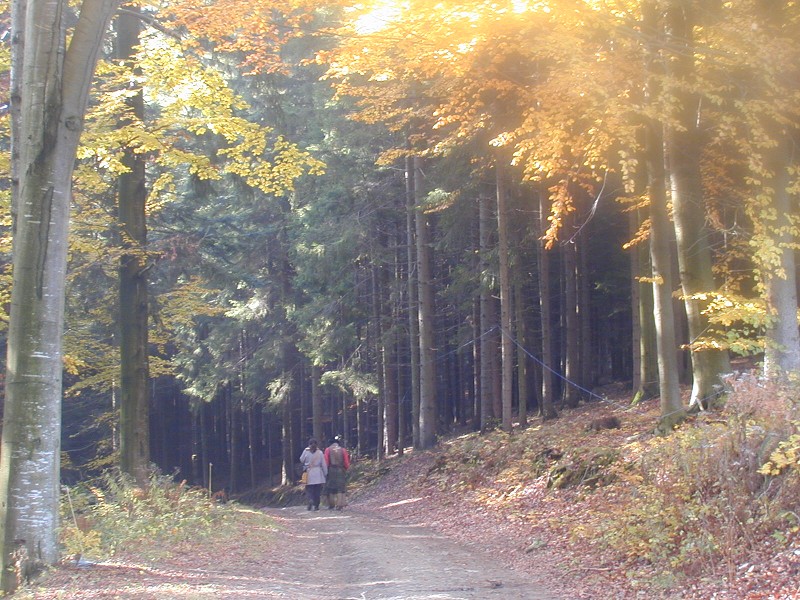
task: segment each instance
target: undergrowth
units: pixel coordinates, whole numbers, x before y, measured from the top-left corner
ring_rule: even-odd
[[[591,432],[586,422],[606,407],[596,407],[562,415],[561,419],[522,431],[463,435],[443,443],[417,484],[450,496],[455,491],[472,503],[489,504],[515,514],[529,510],[530,522],[538,522],[537,507],[524,500],[535,488],[552,497],[562,497],[568,507],[553,525],[575,544],[592,545],[601,564],[613,564],[625,570],[631,579],[657,581],[666,588],[703,577],[733,584],[743,567],[793,544],[800,545],[800,411],[796,386],[767,382],[750,374],[729,383],[732,389],[723,409],[698,414],[664,437],[652,432],[658,408],[619,411],[623,426],[616,431]]]
[[[783,461],[785,469],[765,470],[765,465],[795,439],[798,407],[791,390],[747,376],[737,381],[722,413],[710,414],[682,427],[669,436],[650,439],[638,465],[638,482],[625,509],[610,515],[601,530],[596,531],[609,549],[632,564],[643,560],[662,573],[666,581],[701,575],[723,577],[733,584],[739,567],[750,556],[762,550],[766,540],[772,539],[778,546],[798,531],[797,515],[798,465]]]
[[[175,482],[173,478],[154,472],[145,486],[139,486],[128,476],[116,471],[65,490],[62,496],[60,538],[64,555],[75,560],[102,560],[124,551],[134,551],[139,554],[164,552],[178,542],[185,541],[201,542],[206,537],[216,533],[228,523],[234,513],[234,506],[221,505],[209,499],[205,491]]]

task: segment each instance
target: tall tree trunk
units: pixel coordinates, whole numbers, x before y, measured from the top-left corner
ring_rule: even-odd
[[[247,440],[248,458],[250,473],[250,487],[255,488],[257,484],[256,461],[256,447],[255,449],[256,440],[254,407],[252,403],[248,403],[246,408],[247,426]]]
[[[120,259],[119,279],[120,367],[120,469],[133,476],[139,485],[146,485],[150,466],[150,445],[148,319],[148,285],[145,162],[145,156],[127,147],[121,162],[129,170],[118,177],[118,211],[123,253]],[[129,7],[128,11],[120,13],[116,19],[116,53],[118,58],[129,63],[133,60],[135,49],[138,44],[141,27],[138,7]],[[126,104],[131,113],[131,120],[144,121],[144,103],[142,90],[138,90],[136,94],[126,100]]]
[[[420,363],[420,448],[425,449],[434,446],[436,441],[436,417],[437,413],[436,396],[436,370],[434,342],[434,322],[433,263],[428,218],[420,208],[423,192],[422,158],[414,157],[415,195],[418,207],[415,213],[419,308],[418,319],[419,327]]]
[[[420,359],[419,326],[418,280],[416,244],[416,198],[415,187],[416,181],[413,157],[406,157],[406,188],[407,260],[409,336],[410,361],[412,441],[413,447],[417,448],[421,446],[420,435]]]
[[[528,413],[527,409],[529,392],[528,381],[529,372],[528,367],[528,356],[526,352],[527,342],[527,328],[524,314],[525,296],[522,283],[523,277],[520,261],[518,259],[513,265],[514,278],[513,292],[514,296],[515,326],[516,339],[518,344],[517,355],[517,365],[518,413],[520,427],[525,428],[528,424]]]
[[[410,350],[408,342],[408,335],[404,328],[400,325],[403,312],[403,293],[400,289],[407,288],[407,272],[408,262],[404,260],[400,244],[398,244],[397,255],[397,268],[398,274],[397,281],[399,288],[396,294],[396,312],[397,316],[395,321],[398,325],[395,329],[395,353],[397,365],[396,371],[397,385],[397,447],[398,455],[403,455],[406,443],[410,402],[407,401],[409,395],[408,382],[404,374],[411,369],[400,368],[405,363],[410,362],[409,357]],[[398,231],[399,240],[403,235]]]
[[[542,393],[541,412],[543,419],[548,420],[558,417],[554,402],[555,386],[553,369],[554,359],[552,348],[552,325],[551,274],[549,250],[543,244],[538,247],[537,255],[538,259],[540,316],[541,320],[542,362]],[[541,191],[539,208],[540,214],[539,224],[540,232],[544,233],[548,228],[549,201],[546,191]]]
[[[797,215],[797,205],[790,197],[788,189],[791,184],[789,170],[792,165],[792,152],[790,140],[786,137],[768,156],[768,168],[772,175],[766,186],[772,189],[772,205],[774,218],[768,221],[763,214],[760,218],[765,221],[764,232],[778,252],[778,264],[761,264],[759,270],[764,283],[767,312],[766,343],[764,365],[765,374],[771,377],[781,377],[800,370],[800,337],[798,330],[797,268],[795,250],[797,240],[794,234],[790,215]]]
[[[577,295],[579,338],[579,358],[580,374],[579,378],[582,386],[586,389],[591,389],[596,381],[595,376],[599,369],[597,362],[598,353],[594,340],[592,324],[594,320],[592,317],[591,286],[589,259],[590,249],[589,236],[585,235],[576,239],[578,256],[577,273]]]
[[[482,363],[481,354],[482,343],[481,332],[481,306],[480,297],[473,298],[472,325],[473,340],[472,345],[473,367],[473,425],[473,430],[480,430],[485,416],[483,412],[482,389],[482,380],[481,367]]]
[[[281,485],[288,485],[294,483],[295,478],[294,467],[302,450],[297,450],[300,446],[304,447],[304,441],[296,440],[293,434],[292,421],[292,407],[291,394],[285,394],[281,401],[282,468],[281,479]]]
[[[342,430],[346,441],[350,431],[350,416],[348,410],[347,396],[343,392],[341,397],[342,413]]]
[[[565,382],[564,399],[567,407],[576,408],[580,401],[580,392],[579,383],[580,374],[579,355],[579,325],[577,283],[577,242],[573,240],[562,244],[563,268],[565,288],[564,305],[565,354]]]
[[[512,426],[514,354],[512,324],[512,307],[511,282],[509,261],[508,216],[507,208],[508,198],[505,170],[502,163],[498,158],[496,166],[497,229],[498,230],[499,277],[501,324],[502,411],[501,423],[503,430],[511,432]]]
[[[385,411],[384,415],[385,431],[384,445],[387,453],[391,454],[395,452],[398,447],[398,410],[399,402],[398,391],[397,356],[396,349],[397,337],[396,328],[392,327],[386,334],[386,338],[383,350],[384,381],[385,395]]]
[[[312,365],[311,370],[312,416],[312,427],[313,437],[322,443],[323,437],[323,426],[322,422],[323,416],[323,397],[321,391],[320,383],[322,372],[321,366],[316,365]]]
[[[764,161],[755,177],[762,182],[760,188],[755,190],[748,211],[756,227],[756,240],[763,250],[756,253],[758,270],[764,284],[767,315],[764,367],[765,374],[770,377],[783,377],[800,371],[800,339],[798,333],[798,310],[796,249],[798,244],[797,227],[797,140],[800,133],[793,114],[771,114],[762,117],[761,130],[754,134],[756,147],[761,146],[763,155],[753,157],[757,163],[759,157]],[[794,23],[789,14],[791,3],[763,1],[756,3],[754,26],[778,39],[791,39]],[[780,79],[785,88],[779,92],[789,97],[796,96],[798,89],[797,64],[782,68]],[[764,134],[774,143],[774,147],[764,148]],[[768,100],[764,103],[773,108]]]
[[[232,493],[238,491],[239,487],[240,459],[240,432],[241,428],[240,419],[241,414],[240,405],[240,400],[234,396],[232,383],[230,381],[226,383],[224,396],[228,415],[227,421],[228,431],[228,461],[229,471],[227,488]]]
[[[493,293],[493,282],[491,262],[490,258],[492,246],[492,234],[495,229],[491,224],[491,217],[490,198],[482,193],[479,198],[479,216],[480,294],[480,350],[479,354],[480,362],[479,372],[480,378],[480,428],[483,432],[488,428],[491,420],[498,416],[494,410],[494,389],[493,384],[495,380],[494,370],[496,362],[497,348],[497,323]]]
[[[649,249],[645,244],[641,243],[634,246],[631,251],[631,278],[632,300],[631,307],[633,318],[633,368],[634,380],[632,388],[634,403],[654,397],[658,394],[658,355],[656,343],[653,298],[652,273],[650,266]],[[641,211],[631,213],[631,237],[635,237],[643,220],[638,216]]]
[[[666,433],[686,415],[680,396],[678,367],[677,363],[674,315],[672,300],[673,284],[671,258],[669,243],[670,227],[664,178],[662,145],[659,124],[651,124],[652,135],[649,145],[648,171],[650,172],[650,184],[649,188],[651,225],[650,242],[650,251],[653,270],[653,284],[654,312],[658,355],[659,387],[661,412],[659,430]]]
[[[654,313],[658,354],[660,405],[661,412],[658,430],[663,433],[669,433],[675,425],[685,418],[685,410],[680,397],[678,365],[676,353],[675,320],[672,299],[673,286],[672,257],[670,250],[670,233],[672,229],[669,219],[665,178],[663,129],[661,124],[649,119],[645,127],[645,159],[648,176],[648,194],[650,202],[650,254],[653,273],[652,281],[654,302]],[[647,38],[656,42],[662,39],[656,2],[648,0],[642,6],[644,32]],[[646,92],[646,100],[651,101],[658,97],[659,89],[658,53],[661,47],[653,45],[650,49],[651,55],[649,68],[651,73]]]
[[[376,423],[376,459],[379,463],[385,457],[385,413],[384,415],[386,394],[385,377],[385,343],[382,322],[382,316],[383,304],[381,295],[384,288],[383,281],[383,271],[382,267],[373,263],[371,267],[371,286],[373,333],[374,337],[375,371],[378,381],[378,389]]]
[[[396,228],[394,237],[393,280],[389,294],[390,321],[392,325],[386,333],[383,349],[384,355],[383,359],[385,392],[385,446],[388,454],[394,453],[399,447],[398,421],[399,411],[398,348],[398,326],[401,310],[397,289],[401,281],[400,272],[400,231]]]
[[[13,551],[22,545],[32,562],[50,564],[57,560],[62,344],[67,247],[72,172],[92,77],[102,40],[118,2],[101,0],[86,0],[79,5],[79,19],[66,50],[66,18],[70,12],[63,0],[34,1],[12,0],[12,21],[17,28],[12,34],[13,89],[21,94],[11,100],[20,107],[11,109],[18,118],[14,125],[12,155],[17,162],[12,171],[20,178],[12,204],[16,213],[13,255],[13,282],[8,340],[3,433],[0,454],[0,522],[3,544],[0,566],[2,591],[12,591],[18,583],[12,563]]]
[[[202,471],[202,480],[204,489],[208,489],[210,483],[209,478],[209,465],[211,461],[211,454],[209,437],[208,410],[208,404],[204,402],[198,406],[199,431],[200,437],[200,468]]]
[[[702,141],[698,124],[699,100],[696,95],[686,92],[677,92],[679,103],[676,124],[667,128],[666,140],[672,190],[673,217],[677,243],[679,270],[687,320],[693,383],[690,406],[705,407],[720,385],[720,375],[729,371],[730,365],[727,351],[693,347],[698,339],[708,334],[709,321],[704,312],[708,305],[707,295],[716,289],[712,268],[712,255],[708,240],[700,168]],[[666,63],[668,75],[687,86],[694,84],[694,47],[689,3],[684,0],[672,1],[667,12],[667,43],[675,52]]]
[[[281,205],[281,225],[275,243],[279,296],[277,304],[283,312],[280,318],[279,337],[282,341],[280,347],[281,378],[285,389],[282,393],[283,463],[282,483],[287,484],[295,480],[294,466],[307,440],[303,438],[303,428],[296,416],[302,397],[295,375],[299,352],[295,343],[293,327],[285,311],[291,302],[293,293],[292,284],[292,268],[289,258],[285,216],[291,210],[288,201],[283,201]]]
[[[363,397],[359,395],[356,399],[356,417],[357,439],[357,451],[360,456],[367,456],[368,442],[367,438],[368,434],[368,425],[367,427],[368,418],[366,404]]]

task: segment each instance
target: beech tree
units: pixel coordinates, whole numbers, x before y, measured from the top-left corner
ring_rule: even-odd
[[[713,274],[710,235],[706,222],[701,171],[701,158],[704,145],[700,127],[700,96],[689,91],[695,83],[694,64],[695,60],[694,31],[697,7],[694,1],[671,2],[664,10],[665,46],[675,49],[665,59],[665,68],[676,106],[676,115],[667,115],[665,142],[670,173],[674,228],[676,235],[680,278],[688,324],[690,357],[692,362],[693,387],[689,405],[705,408],[721,387],[720,376],[730,370],[727,349],[698,343],[705,336],[709,336],[710,323],[707,310],[710,298],[717,288]]]
[[[120,469],[133,476],[140,485],[146,485],[150,469],[149,402],[149,332],[147,232],[146,208],[147,192],[145,177],[145,157],[129,147],[124,149],[121,163],[126,169],[118,178],[118,213],[121,232],[120,241],[125,251],[120,260],[119,276],[120,378]],[[117,58],[127,62],[134,59],[141,29],[141,15],[138,7],[131,7],[116,17],[116,34]],[[144,121],[144,92],[139,88],[126,101],[133,119]],[[134,64],[127,66],[136,74]]]
[[[798,180],[796,147],[800,126],[797,35],[800,30],[800,7],[794,2],[753,2],[732,5],[714,40],[723,47],[735,48],[738,52],[728,55],[720,66],[720,77],[733,68],[742,74],[742,85],[730,85],[725,89],[732,97],[730,113],[735,116],[723,121],[722,134],[733,138],[748,167],[746,208],[753,223],[753,236],[750,242],[763,291],[765,314],[765,372],[772,376],[782,376],[800,369],[800,337],[797,313],[798,308],[796,251],[800,228],[797,219]]]
[[[8,346],[6,395],[0,466],[0,522],[3,544],[0,566],[3,591],[12,591],[18,582],[12,559],[15,551],[24,548],[32,564],[53,564],[58,558],[57,534],[58,526],[61,383],[65,277],[72,174],[92,79],[103,38],[118,2],[114,0],[86,0],[78,4],[78,20],[67,43],[68,5],[64,0],[13,0],[12,5],[12,88],[20,93],[11,99],[19,107],[12,131],[12,153],[17,163],[14,202],[13,282]]]

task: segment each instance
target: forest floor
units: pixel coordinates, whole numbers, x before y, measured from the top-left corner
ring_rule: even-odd
[[[14,596],[20,600],[178,599],[409,600],[501,599],[506,600],[628,600],[657,598],[691,600],[800,600],[800,540],[794,535],[778,548],[768,540],[753,540],[746,559],[731,567],[668,581],[644,564],[624,564],[596,543],[596,535],[575,535],[576,523],[595,532],[624,492],[622,486],[604,484],[589,491],[580,486],[553,491],[543,477],[524,476],[499,449],[520,453],[520,442],[536,454],[566,451],[555,444],[623,447],[648,435],[658,413],[657,403],[647,402],[633,409],[615,409],[623,427],[596,432],[587,427],[593,417],[609,413],[609,406],[587,405],[552,423],[533,422],[525,433],[455,436],[429,452],[411,452],[376,463],[364,460],[356,469],[349,506],[343,511],[310,511],[296,503],[281,507],[242,507],[230,526],[199,542],[154,542],[120,550],[111,561],[77,565],[66,562]],[[503,463],[496,475],[481,479],[493,461]],[[465,454],[453,463],[453,448]]]

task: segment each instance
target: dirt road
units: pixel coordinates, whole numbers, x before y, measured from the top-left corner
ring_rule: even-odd
[[[277,597],[301,600],[466,600],[470,599],[535,600],[556,600],[555,596],[533,588],[522,576],[504,568],[491,557],[473,549],[466,548],[423,527],[400,524],[348,509],[342,512],[322,510],[308,512],[302,506],[283,509],[265,509],[285,526],[282,535],[290,546],[284,550],[297,558],[281,574]]]
[[[354,507],[341,511],[308,511],[301,505],[282,509],[270,508],[249,511],[251,516],[242,515],[234,538],[227,532],[202,541],[174,543],[165,556],[146,558],[134,552],[107,562],[77,565],[68,563],[50,571],[44,579],[14,595],[15,600],[277,600],[559,600],[535,588],[523,576],[505,568],[493,557],[432,532],[429,528],[388,520]],[[270,518],[268,523],[258,512],[265,512]]]

